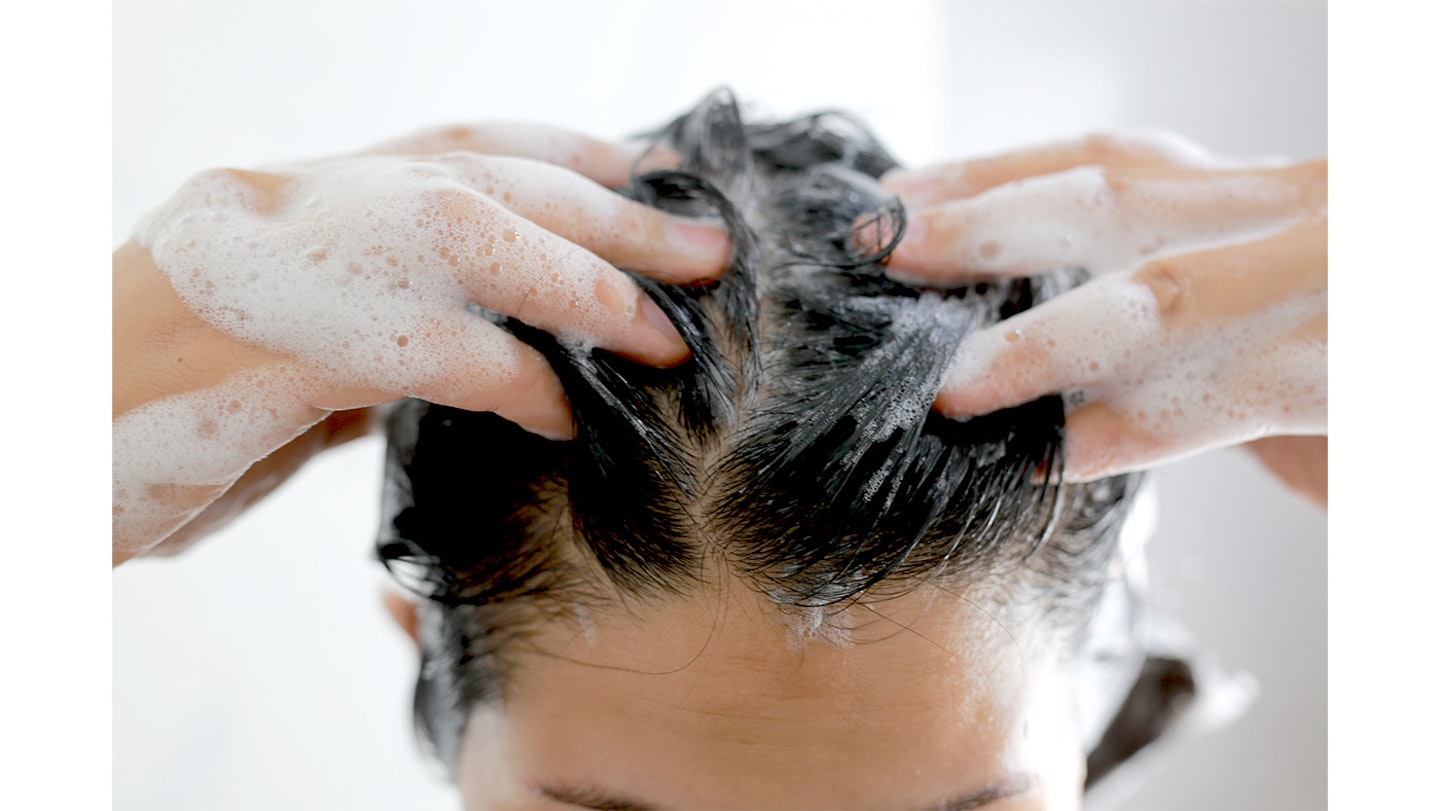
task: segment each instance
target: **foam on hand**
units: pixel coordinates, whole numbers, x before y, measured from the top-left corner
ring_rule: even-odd
[[[158,542],[231,485],[249,466],[324,417],[315,398],[327,391],[378,391],[400,396],[470,386],[498,390],[520,373],[523,347],[468,307],[472,302],[525,320],[530,312],[544,316],[534,324],[594,344],[613,345],[637,314],[638,292],[608,264],[506,208],[512,199],[529,210],[565,212],[579,177],[559,170],[538,171],[534,162],[455,155],[425,161],[376,155],[308,163],[279,174],[218,170],[199,174],[141,222],[136,236],[188,309],[228,336],[296,361],[232,377],[216,388],[180,394],[121,415],[114,423],[115,550],[139,550]],[[617,227],[603,201],[586,201],[592,238]],[[562,309],[564,325],[545,322]]]
[[[262,459],[321,420],[326,412],[303,406],[297,367],[279,366],[237,374],[217,386],[152,402],[117,417],[112,426],[113,519],[113,551],[128,556],[140,555],[176,531],[232,486],[255,460]]]
[[[1154,128],[1112,131],[1109,136],[1117,142],[1148,151],[1174,165],[1213,170],[1235,170],[1277,168],[1291,165],[1292,161],[1288,157],[1277,155],[1264,155],[1241,157],[1220,154],[1201,144],[1177,132]]]
[[[947,206],[946,214],[961,234],[953,264],[977,275],[1013,276],[1038,274],[1064,267],[1083,267],[1097,275],[1132,270],[1151,259],[1236,242],[1251,241],[1283,230],[1298,221],[1296,202],[1299,194],[1292,184],[1273,178],[1245,175],[1218,175],[1204,180],[1147,178],[1128,183],[1113,171],[1091,166],[1009,183]]]
[[[946,375],[945,390],[993,390],[1000,400],[1015,392],[1025,399],[1059,388],[1080,390],[1079,403],[1100,402],[1166,451],[1156,462],[1273,433],[1308,434],[1323,433],[1327,418],[1325,340],[1303,337],[1327,311],[1324,291],[1300,296],[1218,324],[1184,328],[1167,323],[1151,288],[1125,275],[1097,279],[1014,318],[973,334],[962,346]]]
[[[457,165],[368,156],[322,163],[290,180],[276,207],[236,173],[220,169],[197,177],[145,221],[137,235],[188,307],[208,322],[240,340],[297,358],[340,384],[404,393],[459,370],[452,365],[456,355],[493,354],[488,363],[468,357],[465,366],[510,367],[515,362],[506,342],[479,340],[482,322],[465,311],[470,300],[524,318],[525,301],[566,297],[576,332],[592,333],[605,319],[599,305],[635,306],[600,273],[604,264],[585,251],[546,254],[546,231],[471,190]],[[579,295],[587,281],[597,293],[594,298]]]

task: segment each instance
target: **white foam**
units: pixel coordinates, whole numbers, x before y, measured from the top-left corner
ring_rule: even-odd
[[[1327,425],[1326,341],[1293,337],[1328,311],[1325,291],[1298,296],[1244,316],[1195,328],[1166,324],[1151,288],[1126,276],[1112,276],[1087,283],[1052,302],[1064,308],[1064,316],[1047,316],[1043,307],[975,334],[963,344],[947,373],[947,391],[982,385],[986,376],[1007,380],[1023,391],[1046,390],[1060,380],[1081,391],[1080,403],[1099,401],[1156,442],[1157,462],[1270,434],[1323,434]],[[1030,350],[997,369],[995,363],[1021,340]]]
[[[1220,154],[1176,132],[1150,128],[1114,131],[1111,136],[1118,142],[1132,144],[1153,152],[1173,164],[1213,170],[1234,170],[1276,168],[1287,166],[1293,163],[1288,157],[1277,155],[1268,155],[1241,157]]]
[[[510,367],[514,360],[501,341],[475,341],[462,318],[470,301],[524,317],[534,302],[565,302],[571,330],[594,339],[615,337],[603,331],[615,318],[608,305],[626,319],[634,317],[635,296],[604,277],[605,265],[586,251],[554,252],[554,236],[470,191],[463,164],[379,156],[338,160],[314,165],[291,181],[277,201],[266,200],[232,172],[219,170],[199,175],[144,221],[137,235],[188,307],[211,324],[244,341],[298,358],[342,384],[404,392],[454,371],[455,354],[467,353],[466,366]],[[500,159],[497,184],[520,169]],[[472,354],[494,353],[488,364]],[[595,297],[580,293],[594,287]]]
[[[950,203],[947,214],[959,222],[960,244],[953,262],[973,273],[998,275],[1037,274],[1064,267],[1083,267],[1095,275],[1126,272],[1154,258],[1257,239],[1283,230],[1301,219],[1297,187],[1277,178],[1242,175],[1218,175],[1204,179],[1149,179],[1127,182],[1108,175],[1105,169],[1091,166],[1002,185],[967,200]]]
[[[214,388],[180,395],[123,414],[114,422],[115,550],[134,553],[159,542],[227,488],[250,466],[324,416],[305,403],[323,391],[380,390],[398,396],[423,392],[432,385],[461,379],[500,387],[520,368],[519,347],[466,308],[472,302],[524,318],[542,302],[563,314],[569,333],[592,342],[614,344],[618,328],[635,317],[636,295],[609,266],[502,206],[524,187],[529,207],[560,207],[579,178],[557,171],[535,176],[534,163],[453,155],[422,161],[383,155],[298,164],[288,176],[216,170],[197,175],[138,225],[136,236],[188,308],[227,335],[299,361],[237,376]],[[597,222],[606,223],[604,200],[586,203]]]
[[[838,648],[849,648],[854,644],[853,631],[847,624],[848,611],[853,609],[838,610],[833,607],[781,605],[778,616],[788,630],[787,646],[793,651],[804,651],[813,641],[822,640]]]
[[[113,513],[113,550],[130,556],[141,554],[173,533],[221,495],[255,462],[281,447],[323,418],[327,412],[303,406],[295,367],[280,366],[237,374],[214,387],[154,401],[115,418],[112,429]]]

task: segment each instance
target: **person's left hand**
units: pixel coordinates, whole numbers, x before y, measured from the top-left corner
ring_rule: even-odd
[[[1206,449],[1260,440],[1251,449],[1288,484],[1323,504],[1325,497],[1327,277],[1327,161],[1274,167],[1223,170],[1204,165],[1195,150],[1181,151],[1153,142],[1094,137],[1082,141],[916,171],[895,170],[881,180],[910,208],[906,234],[889,260],[890,275],[940,286],[1038,274],[1064,267],[1084,267],[1097,279],[974,334],[961,345],[935,407],[950,416],[981,415],[1052,393],[1079,390],[1085,402],[1066,416],[1065,480],[1087,480],[1147,467]]]

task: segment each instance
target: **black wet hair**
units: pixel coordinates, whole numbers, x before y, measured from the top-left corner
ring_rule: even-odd
[[[778,123],[746,123],[732,96],[721,90],[649,137],[682,157],[679,169],[635,176],[623,194],[664,211],[722,221],[735,244],[728,270],[715,284],[681,286],[632,275],[672,320],[695,357],[676,369],[655,369],[552,336],[511,318],[500,324],[545,355],[566,388],[578,432],[571,442],[549,442],[496,417],[407,400],[390,417],[385,521],[377,551],[388,567],[423,599],[418,613],[423,660],[415,701],[417,725],[441,759],[453,767],[469,709],[502,696],[511,645],[539,620],[619,594],[640,599],[683,594],[704,582],[715,560],[781,606],[837,608],[862,597],[895,593],[927,581],[955,588],[1002,580],[1008,600],[1063,633],[1079,630],[1100,592],[1136,482],[1133,476],[1062,486],[1064,407],[1057,395],[963,422],[930,411],[948,364],[971,331],[1019,312],[1084,281],[1081,269],[935,291],[902,284],[883,274],[885,261],[905,230],[905,209],[875,181],[897,163],[862,125],[846,114],[823,113]]]

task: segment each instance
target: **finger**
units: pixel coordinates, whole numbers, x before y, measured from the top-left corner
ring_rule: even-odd
[[[1328,436],[1293,436],[1283,435],[1267,437],[1248,443],[1245,447],[1254,454],[1261,463],[1291,489],[1310,499],[1313,503],[1323,508],[1328,505]]]
[[[1142,470],[1177,461],[1211,449],[1246,443],[1249,448],[1273,449],[1276,442],[1305,442],[1306,458],[1266,459],[1261,452],[1262,461],[1289,485],[1323,505],[1325,489],[1325,436],[1265,436],[1266,427],[1254,421],[1218,422],[1198,404],[1180,405],[1157,416],[1132,413],[1098,402],[1085,405],[1066,415],[1064,481],[1081,482]]]
[[[633,142],[619,144],[556,127],[518,122],[489,122],[472,125],[437,127],[383,143],[366,151],[370,154],[398,154],[429,156],[458,151],[532,159],[567,168],[607,187],[617,188],[628,184],[633,164],[644,154],[644,145]]]
[[[1261,241],[1155,260],[1131,275],[1098,279],[967,337],[958,350],[937,400],[937,408],[950,416],[982,414],[1027,402],[1043,395],[1078,389],[1133,414],[1145,410],[1147,401],[1165,400],[1151,410],[1158,413],[1179,397],[1209,402],[1211,392],[1198,389],[1228,385],[1234,419],[1257,420],[1265,418],[1303,428],[1323,420],[1326,304],[1326,223],[1320,218]],[[1289,391],[1282,382],[1300,386]]]
[[[716,276],[723,271],[730,257],[729,235],[721,228],[670,215],[620,196],[572,172],[527,160],[491,157],[479,159],[455,152],[435,159],[458,172],[466,184],[535,224],[590,250],[611,263],[670,283],[685,283]]]
[[[630,171],[633,177],[656,171],[676,171],[682,167],[682,158],[673,148],[666,144],[649,141],[642,137],[623,141],[621,147],[631,151],[636,157]]]
[[[574,436],[573,422],[560,382],[539,352],[471,313],[463,312],[437,322],[435,337],[447,357],[454,359],[443,374],[416,387],[411,394],[431,402],[477,411],[490,411],[542,436],[554,439],[568,439]]]
[[[417,627],[416,608],[413,602],[395,591],[387,588],[382,592],[382,601],[387,613],[395,624],[410,640],[414,645],[418,654],[420,651],[420,643],[418,638]]]
[[[1064,464],[1064,481],[1081,482],[1141,470],[1184,457],[1204,449],[1185,445],[1155,434],[1135,422],[1132,416],[1118,413],[1103,403],[1090,403],[1068,414],[1065,421]]]
[[[438,195],[437,259],[450,265],[454,280],[476,304],[564,337],[578,338],[649,364],[665,366],[677,364],[688,358],[688,350],[671,323],[634,282],[594,254],[483,197],[456,191]]]
[[[1328,217],[1307,219],[1268,238],[1149,261],[1130,277],[1148,289],[1154,299],[1159,318],[1167,329],[1198,329],[1229,324],[1289,301],[1311,304],[1307,318],[1325,315],[1324,299],[1328,285]]]
[[[997,186],[1023,179],[1061,172],[1081,166],[1128,167],[1150,165],[1200,165],[1205,150],[1173,133],[1154,133],[1147,135],[1118,135],[1096,134],[1076,140],[1046,144],[1016,152],[985,157],[963,162],[948,162],[914,170],[896,169],[882,177],[881,184],[902,198],[907,205],[924,206],[975,195]]]
[[[1148,289],[1120,276],[1094,281],[968,336],[959,347],[936,400],[936,409],[949,416],[981,415],[1034,400],[1044,395],[1080,389],[1127,369],[1116,368],[1136,358],[1147,345],[1158,339],[1159,327],[1154,300]]]
[[[1083,167],[998,187],[972,198],[957,200],[910,217],[905,237],[889,260],[890,274],[946,284],[978,278],[1034,275],[1063,267],[1083,267],[1097,275],[1132,269],[1149,258],[1229,242],[1249,240],[1280,229],[1324,207],[1324,180],[1316,181],[1315,172],[1298,167],[1258,172],[1226,173],[1153,166],[1109,169]]]
[[[376,387],[330,390],[311,400],[315,407],[339,409],[390,401],[406,396],[472,411],[493,412],[538,435],[554,439],[570,439],[574,432],[568,405],[559,381],[540,353],[479,316],[462,310],[428,315],[423,325],[407,332],[405,354],[417,360],[405,366],[395,363],[390,378],[376,381]]]

